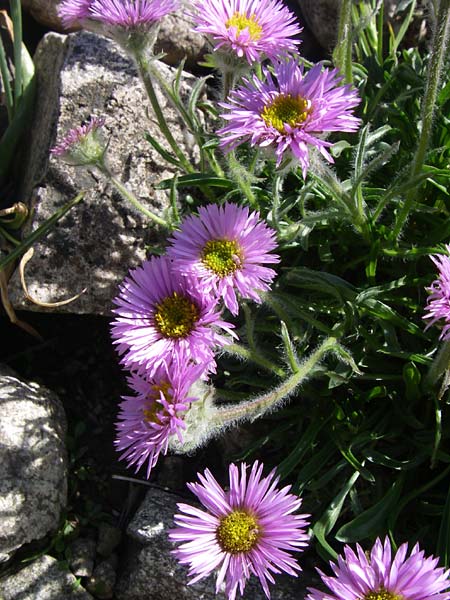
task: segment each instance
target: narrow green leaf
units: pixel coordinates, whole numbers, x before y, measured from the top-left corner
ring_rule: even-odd
[[[319,419],[311,422],[307,429],[302,433],[299,441],[292,451],[278,466],[277,470],[281,478],[288,476],[292,472],[302,459],[305,454],[311,447],[318,433],[330,419],[320,420]]]
[[[178,178],[178,187],[196,186],[198,187],[203,186],[219,187],[226,189],[232,189],[235,185],[232,180],[208,174],[198,173],[192,173],[194,174],[184,175]],[[170,189],[172,179],[164,179],[155,187],[158,189]]]
[[[334,526],[341,513],[343,505],[348,494],[356,482],[360,474],[359,472],[355,472],[332,501],[327,509],[313,527],[314,534],[318,542],[326,552],[330,554],[333,559],[337,558],[337,554],[325,539]]]
[[[163,159],[177,167],[182,168],[180,161],[162,146],[150,133],[147,132],[144,134],[145,138],[160,155]],[[166,189],[170,189],[170,185],[168,184]],[[166,181],[171,181],[170,179]]]
[[[391,510],[397,503],[400,497],[403,486],[404,479],[401,475],[394,483],[382,499],[368,509],[364,511],[351,521],[343,525],[336,534],[336,539],[345,543],[352,543],[379,535],[384,528],[388,516]]]

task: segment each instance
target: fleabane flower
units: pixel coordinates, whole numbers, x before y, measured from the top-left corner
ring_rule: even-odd
[[[60,157],[70,164],[77,166],[86,165],[94,165],[103,164],[106,146],[98,135],[99,130],[103,127],[105,121],[103,117],[97,117],[93,116],[87,123],[70,129],[51,151],[52,155]]]
[[[330,163],[334,160],[327,150],[332,144],[324,139],[325,135],[331,132],[352,132],[357,130],[361,121],[353,115],[353,110],[360,102],[357,92],[348,85],[339,85],[342,79],[339,75],[337,69],[323,69],[319,63],[305,74],[302,67],[293,58],[291,60],[279,62],[274,66],[274,77],[267,69],[263,69],[265,79],[261,80],[255,75],[250,79],[244,79],[243,85],[230,93],[226,102],[220,105],[228,111],[220,116],[229,123],[217,132],[221,140],[221,148],[228,151],[247,141],[253,146],[268,147],[274,152],[278,167],[284,158],[293,158],[300,163],[305,178],[309,165],[309,147],[315,147]]]
[[[230,337],[236,337],[231,330],[234,325],[223,321],[217,307],[217,301],[202,286],[198,279],[184,276],[173,268],[170,260],[166,256],[153,258],[144,262],[142,266],[132,270],[121,285],[118,297],[114,300],[116,317],[112,324],[112,337],[125,367],[151,377],[162,364],[170,365],[173,359],[185,364],[190,363],[203,365],[205,372],[215,370],[214,350],[230,342]]]
[[[65,29],[69,29],[73,27],[82,25],[89,16],[89,10],[93,0],[64,0],[58,7],[58,15],[60,18]]]
[[[266,477],[262,477],[263,465],[255,461],[248,475],[246,463],[242,463],[240,469],[232,463],[229,468],[229,489],[225,492],[207,468],[203,475],[197,474],[201,483],[191,483],[187,486],[199,499],[205,510],[185,504],[178,504],[179,513],[174,518],[176,527],[169,535],[171,540],[181,544],[173,553],[181,563],[190,565],[191,584],[218,570],[216,589],[217,593],[224,582],[228,600],[234,600],[238,589],[243,594],[247,580],[252,574],[259,578],[266,596],[270,597],[268,582],[275,583],[272,574],[287,573],[296,577],[301,568],[290,552],[300,551],[307,545],[308,537],[305,531],[308,515],[294,513],[301,507],[301,498],[289,493],[290,485],[278,490],[278,480],[274,470]]]
[[[124,397],[120,405],[117,426],[117,438],[115,442],[116,449],[122,453],[120,457],[128,462],[128,466],[136,465],[136,472],[147,462],[146,476],[149,478],[151,470],[156,464],[160,454],[166,454],[171,437],[176,437],[179,443],[183,443],[184,416],[192,404],[197,398],[192,388],[202,374],[202,365],[182,365],[175,359],[168,368],[164,363],[156,369],[152,377],[142,377],[134,373],[127,379],[135,395]]]
[[[65,0],[58,6],[58,14],[64,26],[68,28],[78,25],[88,30],[105,35],[112,38],[120,44],[127,50],[134,50],[143,48],[151,49],[156,39],[160,20],[165,16],[178,8],[178,0]]]
[[[236,55],[240,59],[244,58],[249,64],[261,61],[267,57],[273,60],[295,50],[299,41],[291,38],[301,33],[301,28],[297,25],[295,16],[278,0],[194,0],[193,4],[195,11],[193,16],[197,31],[206,34],[214,45],[214,50]]]
[[[413,547],[408,557],[408,544],[402,544],[393,555],[389,539],[386,537],[383,544],[378,538],[371,550],[367,555],[360,546],[356,545],[356,553],[347,545],[344,549],[344,556],[339,556],[337,564],[330,563],[335,576],[327,576],[318,570],[323,582],[328,589],[324,592],[310,588],[307,600],[446,600],[450,598],[449,570],[437,568],[438,558],[426,557],[417,544]]]
[[[191,215],[184,220],[179,231],[175,232],[170,241],[171,245],[168,249],[168,255],[173,259],[175,267],[185,274],[193,274],[199,277],[206,289],[216,297],[223,299],[224,303],[233,314],[237,314],[239,309],[236,291],[241,297],[261,302],[258,292],[268,290],[276,272],[264,265],[279,262],[279,256],[270,253],[276,246],[275,233],[260,218],[258,213],[231,203],[227,203],[220,207],[214,204],[199,208],[199,216]]]
[[[439,321],[443,321],[442,331],[440,335],[440,339],[445,340],[450,340],[450,249],[450,245],[446,245],[446,249],[449,255],[439,254],[430,257],[438,269],[438,277],[427,290],[431,294],[428,296],[426,308],[427,312],[422,318],[429,320],[427,328]]]

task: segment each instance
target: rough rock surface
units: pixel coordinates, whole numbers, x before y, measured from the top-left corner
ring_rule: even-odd
[[[126,531],[131,539],[127,554],[126,566],[115,588],[115,599],[120,600],[145,600],[148,596],[148,590],[152,590],[152,600],[164,600],[168,598],[177,598],[177,600],[226,600],[223,593],[215,594],[215,578],[211,576],[188,587],[187,569],[180,565],[170,552],[175,546],[168,540],[168,532],[173,526],[173,516],[177,511],[177,502],[186,502],[186,499],[166,491],[154,488],[149,491]],[[297,578],[278,576],[276,585],[271,588],[271,600],[303,600],[306,596],[306,576]],[[263,600],[265,596],[256,578],[251,578],[246,587],[244,600]],[[307,585],[317,584],[309,575]]]
[[[162,21],[157,43],[154,50],[158,53],[165,52],[164,62],[171,65],[177,65],[182,58],[186,57],[186,66],[194,68],[206,51],[206,44],[203,36],[194,32],[191,18],[187,17],[186,10],[190,4],[189,0],[185,0],[180,8],[174,13],[166,16]],[[38,22],[60,33],[64,33],[64,29],[56,11],[61,0],[22,0],[22,5],[33,17]]]
[[[75,576],[62,569],[55,558],[43,555],[15,574],[6,577],[0,581],[0,599],[5,600],[90,600],[94,598],[78,584]]]
[[[138,265],[145,257],[147,247],[161,242],[161,237],[136,208],[119,197],[104,178],[91,171],[67,166],[59,159],[49,156],[49,150],[66,132],[93,114],[105,116],[105,136],[109,141],[109,166],[114,175],[127,185],[147,208],[160,214],[168,205],[167,192],[154,190],[154,184],[172,175],[166,163],[143,137],[147,130],[164,145],[159,129],[146,114],[147,103],[143,88],[131,61],[113,42],[90,33],[81,32],[67,36],[51,33],[42,40],[35,57],[38,80],[38,97],[29,144],[29,154],[25,164],[21,194],[22,199],[32,198],[33,215],[31,229],[35,229],[81,190],[87,190],[84,200],[69,212],[47,237],[34,246],[35,254],[26,269],[26,278],[30,294],[42,302],[52,302],[69,297],[87,288],[86,292],[76,301],[59,308],[60,312],[85,313],[109,315],[118,286],[130,268]],[[193,145],[183,132],[175,114],[161,95],[161,105],[169,126],[179,145],[189,154]],[[24,300],[17,272],[10,285],[10,298],[17,309],[44,310]],[[159,62],[164,76],[170,80],[173,70]],[[188,91],[188,84],[183,85],[182,90]],[[186,74],[187,80],[192,81],[192,76]]]
[[[0,365],[0,561],[7,559],[12,552],[24,544],[41,538],[58,526],[61,509],[65,506],[67,495],[67,482],[66,478],[67,462],[64,440],[66,429],[65,413],[59,400],[54,393],[34,383],[26,383],[17,378],[8,368]]]

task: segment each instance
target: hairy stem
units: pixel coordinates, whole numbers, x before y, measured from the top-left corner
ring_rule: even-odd
[[[304,380],[309,376],[313,368],[318,364],[325,354],[334,348],[338,341],[333,337],[329,337],[323,342],[315,352],[301,364],[296,372],[284,381],[275,389],[267,393],[245,402],[235,405],[226,405],[216,409],[212,420],[218,428],[237,422],[249,420],[252,421],[262,416],[267,412],[283,402],[300,384]]]

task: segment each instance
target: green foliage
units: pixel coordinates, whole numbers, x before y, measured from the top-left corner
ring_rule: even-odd
[[[341,15],[342,35],[334,56],[359,89],[363,101],[359,109],[363,124],[358,135],[335,138],[333,169],[316,160],[305,182],[297,170],[279,175],[272,162],[244,144],[229,156],[221,174],[211,169],[178,177],[178,186],[209,187],[217,201],[238,200],[256,207],[277,232],[282,266],[277,282],[262,308],[246,307],[239,334],[270,365],[263,372],[261,359],[253,371],[228,357],[222,359],[224,389],[218,390],[224,399],[238,399],[271,387],[270,362],[294,374],[326,335],[337,337],[341,345],[339,358],[335,353],[313,371],[313,379],[303,384],[295,400],[268,419],[269,427],[240,457],[261,453],[269,455],[282,477],[294,482],[294,490],[303,494],[307,510],[311,513],[317,549],[324,558],[335,557],[341,543],[369,540],[388,533],[393,541],[418,540],[448,563],[450,541],[448,479],[450,456],[445,450],[450,436],[448,393],[438,398],[440,382],[427,379],[438,345],[438,329],[424,330],[423,314],[427,288],[437,275],[428,255],[444,252],[449,239],[450,83],[443,80],[436,99],[434,123],[423,165],[417,170],[417,149],[421,142],[422,99],[430,66],[430,56],[427,48],[406,46],[406,35],[416,7],[415,0],[403,3],[404,19],[397,31],[383,28],[382,2],[349,3],[353,17],[353,36],[347,36],[349,14]],[[355,62],[348,68],[349,38]],[[203,147],[213,151],[216,144],[213,139]],[[159,186],[168,189],[169,180]],[[407,206],[407,220],[401,216]]]

